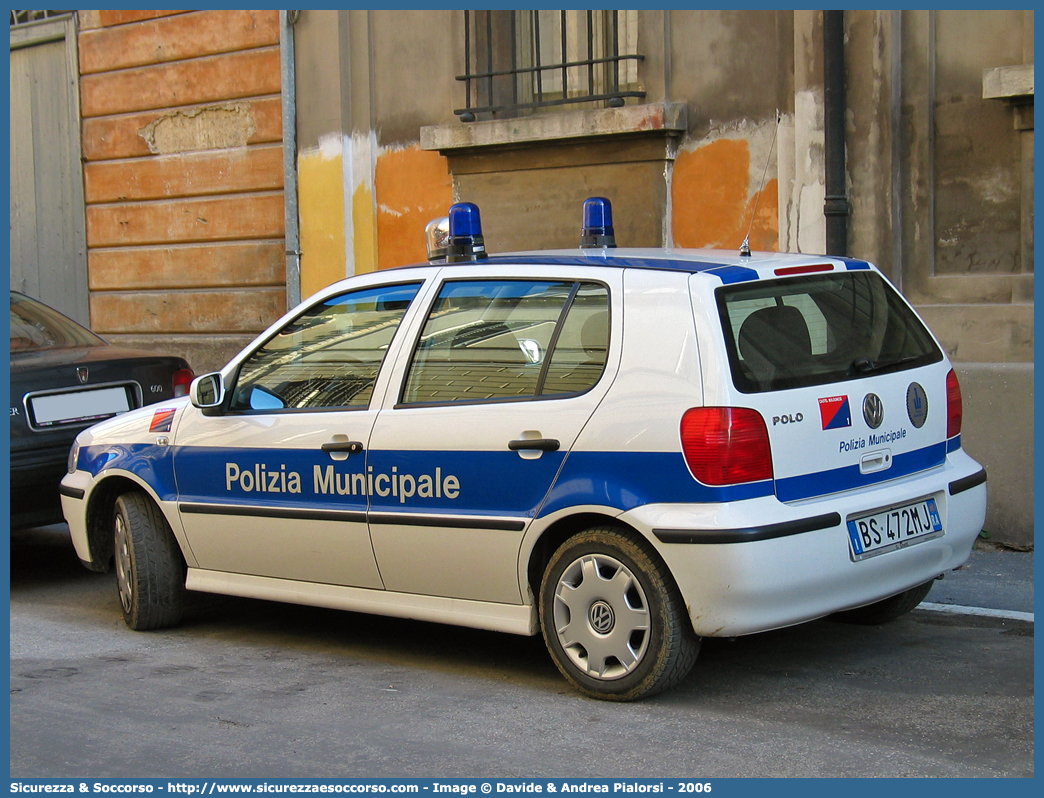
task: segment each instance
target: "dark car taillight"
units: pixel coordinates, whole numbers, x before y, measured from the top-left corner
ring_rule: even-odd
[[[187,395],[190,385],[194,378],[194,372],[190,369],[179,369],[173,373],[173,394],[175,397]]]
[[[688,410],[681,420],[681,439],[684,456],[693,474],[700,482],[710,485],[729,485],[773,479],[770,444],[766,424],[761,414],[751,408],[703,407]]]
[[[947,438],[953,438],[961,433],[963,417],[963,401],[959,382],[955,372],[952,368],[947,375],[946,381],[947,397]]]

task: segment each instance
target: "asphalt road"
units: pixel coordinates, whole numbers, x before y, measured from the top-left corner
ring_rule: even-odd
[[[545,777],[920,776],[1033,776],[1033,623],[917,610],[887,627],[859,627],[824,621],[734,640],[705,640],[696,669],[679,689],[644,702],[620,705],[581,698],[560,679],[540,640],[258,601],[192,594],[185,624],[174,630],[136,634],[122,624],[112,575],[90,574],[78,564],[63,526],[12,535],[11,566],[11,777]],[[959,572],[939,585],[963,585],[969,577]]]

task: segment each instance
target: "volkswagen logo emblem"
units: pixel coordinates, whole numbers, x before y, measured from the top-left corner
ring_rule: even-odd
[[[907,408],[909,417],[911,422],[915,428],[921,428],[924,424],[926,420],[928,412],[928,400],[927,395],[922,386],[913,381],[908,388],[907,395]]]
[[[83,366],[79,366],[76,370],[77,376],[81,384],[85,384],[88,380],[89,376],[89,372],[87,367]]]
[[[868,426],[872,429],[877,429],[883,423],[884,410],[882,400],[875,393],[870,393],[865,396],[863,403],[863,412],[864,418]]]
[[[612,631],[615,624],[615,615],[610,605],[602,599],[592,604],[589,611],[589,619],[591,626],[596,633],[605,635]]]

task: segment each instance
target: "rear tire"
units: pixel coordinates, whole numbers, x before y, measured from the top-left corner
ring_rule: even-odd
[[[544,640],[556,665],[567,680],[586,695],[599,699],[630,701],[655,694],[680,682],[692,670],[701,642],[694,633],[677,585],[658,556],[614,526],[591,528],[566,541],[552,557],[545,570],[540,590],[539,614]]]
[[[180,549],[165,517],[148,495],[142,492],[131,492],[119,496],[116,502],[113,524],[117,588],[125,621],[131,629],[141,631],[177,625],[181,621],[185,588],[185,567]]]
[[[831,616],[835,620],[847,623],[866,625],[877,625],[891,622],[913,610],[926,598],[934,583],[933,579],[922,584],[878,602],[858,608],[837,613]]]

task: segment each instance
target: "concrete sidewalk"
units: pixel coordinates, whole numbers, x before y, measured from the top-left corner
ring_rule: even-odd
[[[958,570],[947,572],[944,579],[936,582],[926,601],[930,603],[1029,613],[1034,612],[1034,552],[1016,552],[996,549],[986,550],[973,550],[967,563]]]

